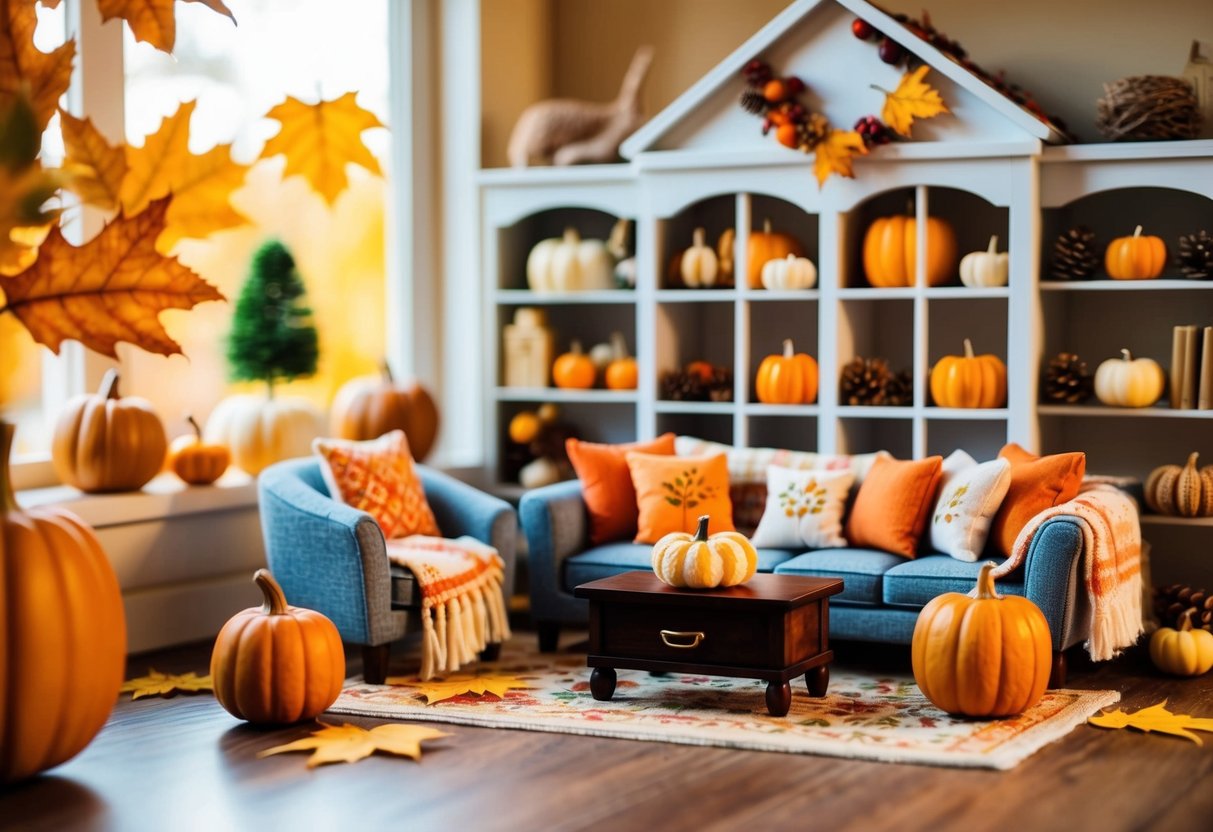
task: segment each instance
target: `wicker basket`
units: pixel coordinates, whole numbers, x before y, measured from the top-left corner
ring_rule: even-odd
[[[1201,119],[1196,96],[1190,84],[1182,78],[1163,76],[1133,76],[1104,85],[1105,95],[1097,101],[1097,127],[1103,136],[1113,141],[1152,140],[1176,140],[1196,138],[1200,133]]]

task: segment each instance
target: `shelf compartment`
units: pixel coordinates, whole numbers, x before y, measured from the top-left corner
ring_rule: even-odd
[[[792,339],[795,352],[807,354],[817,361],[820,355],[818,331],[818,305],[814,303],[787,303],[748,310],[750,319],[748,353],[749,364],[744,386],[747,391],[749,401],[757,402],[755,384],[759,366],[769,356],[783,354],[783,344],[786,339]]]
[[[533,458],[527,447],[511,442],[508,433],[510,421],[517,413],[534,409],[536,402],[556,402],[559,406],[557,424],[566,425],[578,438],[593,442],[615,444],[636,441],[636,409],[633,403],[598,399],[580,400],[546,397],[535,400],[499,400],[496,405],[497,421],[497,440],[500,451],[496,476],[500,482],[517,484],[519,470]],[[587,391],[592,392],[613,392],[609,391]]]
[[[636,301],[636,293],[632,290],[591,291],[562,293],[539,293],[524,289],[502,289],[494,293],[493,300],[499,305],[515,306],[566,305],[593,304],[597,306],[606,305],[634,305]]]
[[[750,199],[751,234],[764,231],[764,222],[769,221],[773,232],[785,234],[796,240],[802,247],[804,257],[808,258],[815,266],[819,266],[819,220],[817,215],[808,213],[796,205],[781,199],[761,194],[751,194]],[[748,285],[744,277],[737,282],[739,286]],[[756,289],[752,292],[756,295],[763,294],[766,290]]]
[[[734,321],[735,305],[731,303],[666,303],[656,306],[656,376],[658,387],[654,392],[656,398],[662,398],[660,380],[666,373],[683,370],[690,362],[701,360],[734,371]]]
[[[938,455],[946,457],[957,449],[963,449],[979,462],[995,459],[1007,440],[1007,423],[1003,420],[961,420],[944,419],[936,421],[928,421],[926,450],[928,455]]]
[[[711,289],[683,289],[680,269],[676,268],[681,253],[692,245],[695,228],[703,228],[705,232],[705,245],[716,251],[722,232],[735,227],[737,197],[732,194],[724,194],[701,200],[687,206],[674,216],[660,221],[658,237],[662,249],[658,252],[658,274],[657,285],[660,291],[686,291],[692,293],[719,291]]]
[[[553,364],[557,357],[569,350],[574,340],[580,342],[583,351],[587,353],[598,343],[609,343],[614,331],[622,334],[629,353],[636,354],[636,308],[630,304],[561,304],[541,307],[554,336]],[[504,305],[496,307],[497,330],[499,341],[499,362],[497,379],[500,386],[506,379],[505,370],[508,352],[504,337],[505,327],[513,321],[516,310],[523,306]],[[547,381],[552,381],[549,367]]]
[[[854,454],[870,453],[882,450],[889,452],[898,459],[911,459],[913,451],[913,422],[909,419],[877,418],[844,418],[839,419],[838,441],[837,453]],[[874,410],[885,408],[868,408]]]
[[[807,409],[811,408],[812,413],[795,414],[798,418],[789,418],[790,414],[782,414],[753,416],[748,419],[748,444],[752,447],[784,448],[797,451],[817,451],[818,422],[816,415],[816,408],[812,406],[801,406]],[[752,412],[747,405],[747,414]]]
[[[1040,441],[1042,454],[1081,450],[1087,454],[1086,470],[1089,474],[1132,477],[1143,482],[1154,468],[1167,463],[1182,464],[1193,451],[1198,452],[1203,463],[1213,459],[1213,432],[1210,428],[1209,418],[1213,417],[1213,411],[1204,411],[1206,418],[1180,418],[1165,423],[1165,430],[1153,430],[1148,422],[1127,423],[1124,418],[1109,418],[1095,414],[1106,408],[1072,406],[1042,406],[1042,409],[1065,408],[1063,419],[1051,414],[1040,420]],[[1178,413],[1197,413],[1201,411],[1174,411]],[[1143,409],[1147,412],[1160,412],[1160,409]]]
[[[532,248],[542,240],[561,237],[566,228],[575,228],[583,239],[607,240],[618,218],[606,212],[590,208],[568,207],[548,209],[524,218],[513,225],[497,229],[498,248],[497,267],[498,280],[497,288],[501,290],[526,290],[528,286],[526,275],[526,263]]]
[[[612,404],[634,404],[638,399],[638,392],[633,390],[579,389],[569,389],[552,387],[544,388],[519,388],[499,386],[494,391],[494,398],[501,402],[540,402]]]
[[[707,412],[659,412],[656,421],[656,433],[660,435],[670,431],[678,435],[692,436],[710,441],[731,445],[733,441],[733,418],[731,413]]]
[[[927,365],[931,369],[946,356],[963,356],[965,339],[970,341],[976,355],[993,354],[1005,365],[1009,364],[1008,351],[1008,328],[1007,305],[1003,300],[986,298],[964,303],[932,303],[928,304]],[[924,401],[931,402],[929,384]]]
[[[904,370],[913,372],[915,303],[911,300],[897,300],[865,298],[861,300],[845,300],[839,305],[836,319],[838,367],[822,375],[840,378],[843,366],[856,357],[873,358],[885,358],[893,372]]]

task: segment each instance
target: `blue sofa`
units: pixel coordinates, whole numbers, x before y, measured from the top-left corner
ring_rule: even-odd
[[[362,647],[365,680],[373,685],[384,682],[391,643],[406,634],[409,610],[420,606],[419,592],[410,572],[388,561],[383,535],[377,523],[368,514],[331,498],[315,458],[303,458],[276,463],[263,471],[258,480],[260,517],[269,567],[292,604],[320,611],[335,623],[343,640]],[[509,504],[445,474],[419,465],[417,471],[441,532],[448,537],[467,535],[495,547],[505,563],[504,585],[508,594],[513,586],[517,532],[517,515]]]
[[[982,563],[966,563],[945,555],[929,554],[910,560],[881,551],[851,548],[806,551],[759,550],[759,572],[843,578],[844,591],[830,600],[830,636],[837,639],[909,644],[920,608],[943,592],[967,592],[973,588]],[[624,542],[588,547],[588,517],[578,481],[573,480],[530,491],[523,496],[518,514],[527,541],[532,613],[539,629],[541,649],[554,650],[561,626],[586,624],[588,604],[571,593],[577,585],[630,570],[650,569],[651,546]],[[1053,687],[1064,683],[1064,649],[1086,640],[1087,602],[1079,570],[1084,542],[1076,517],[1058,516],[1040,525],[1023,567],[996,584],[1000,593],[1029,597],[1044,613],[1050,628],[1054,651]]]

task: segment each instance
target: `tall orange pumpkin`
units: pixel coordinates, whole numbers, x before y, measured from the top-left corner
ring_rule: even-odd
[[[747,285],[752,289],[763,289],[761,277],[762,268],[768,261],[785,259],[788,255],[803,256],[804,252],[800,242],[790,235],[780,232],[773,232],[770,220],[764,220],[762,231],[750,231],[747,243]]]
[[[17,506],[9,477],[8,460],[14,428],[0,421],[0,611],[0,766],[0,785],[22,780],[70,759],[86,747],[106,721],[118,697],[125,669],[126,635],[124,610],[118,580],[93,531],[79,518],[66,510],[54,508],[23,511]]]
[[[282,589],[266,569],[258,569],[253,578],[265,597],[263,606],[246,609],[232,617],[221,630],[214,645],[210,667],[216,699],[235,717],[259,724],[287,724],[314,718],[328,708],[340,695],[345,675],[344,652],[339,634],[334,624],[320,612],[288,605]]]
[[[67,402],[56,424],[52,448],[52,460],[56,473],[62,481],[88,493],[133,491],[139,489],[163,469],[167,448],[167,439],[163,425],[148,401],[135,397],[119,398],[117,370],[112,369],[104,376],[99,394],[78,396]]]
[[[975,597],[959,593],[944,593],[931,600],[919,613],[912,639],[912,668],[918,686],[929,700],[945,712],[975,717],[1001,717],[1019,714],[1039,701],[1048,684],[1052,660],[1049,626],[1039,608],[1025,597],[997,595],[992,574],[994,563],[986,563],[978,576]]]
[[[970,339],[965,338],[963,356],[945,356],[932,368],[929,380],[932,397],[937,406],[952,408],[1000,408],[1007,402],[1007,369],[1005,364],[994,354],[975,355]]]
[[[809,354],[795,353],[792,339],[785,339],[783,343],[783,354],[766,356],[760,364],[756,377],[755,388],[758,400],[763,403],[774,404],[811,404],[817,400],[819,369],[816,361]]]
[[[1108,246],[1105,253],[1105,268],[1111,278],[1122,280],[1153,279],[1161,275],[1166,263],[1166,249],[1164,241],[1156,236],[1142,235],[1142,226],[1137,225],[1132,236],[1116,238]]]
[[[381,376],[369,376],[350,380],[339,389],[332,406],[332,430],[337,437],[354,440],[370,440],[397,429],[404,431],[415,460],[421,461],[428,455],[436,439],[439,423],[438,411],[429,393],[415,380],[395,381],[386,361],[381,364]]]
[[[868,227],[863,244],[863,262],[866,277],[872,286],[882,288],[917,286],[917,225],[915,217],[899,215],[877,219]],[[932,286],[944,285],[957,273],[957,242],[951,225],[943,219],[930,216],[927,221],[927,285]]]

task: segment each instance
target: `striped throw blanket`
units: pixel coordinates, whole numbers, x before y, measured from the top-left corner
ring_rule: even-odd
[[[1092,659],[1098,661],[1111,659],[1121,650],[1135,643],[1143,631],[1141,558],[1142,542],[1136,502],[1126,493],[1108,484],[1088,483],[1072,501],[1042,511],[1018,535],[1011,556],[994,570],[993,576],[997,578],[1012,572],[1024,562],[1034,536],[1040,525],[1054,516],[1067,515],[1077,517],[1081,529],[1085,556],[1081,566],[1091,617],[1087,649]]]
[[[410,570],[418,583],[422,598],[421,616],[423,632],[421,680],[428,680],[436,675],[457,671],[463,664],[473,661],[489,643],[499,643],[509,638],[510,633],[503,591],[504,563],[494,548],[467,536],[452,540],[420,535],[413,535],[386,541],[389,560]]]

